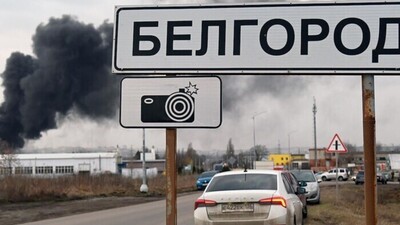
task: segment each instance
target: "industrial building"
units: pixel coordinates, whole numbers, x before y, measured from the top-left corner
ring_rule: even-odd
[[[106,173],[118,173],[118,164],[121,160],[119,154],[116,152],[98,152],[94,153],[61,153],[39,154],[18,154],[2,155],[0,159],[0,175],[11,174],[34,175],[48,176],[55,175],[78,174],[85,174],[92,175]]]

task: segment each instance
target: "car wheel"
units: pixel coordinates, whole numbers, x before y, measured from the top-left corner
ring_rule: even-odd
[[[338,179],[339,181],[343,181],[343,177],[341,176],[339,176]]]
[[[360,183],[356,182],[355,181],[355,185],[358,185]]]
[[[327,179],[324,175],[322,178],[323,181],[327,181]]]

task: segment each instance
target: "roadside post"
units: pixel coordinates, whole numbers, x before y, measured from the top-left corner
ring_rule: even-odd
[[[376,136],[375,132],[376,128],[375,121],[375,102],[374,79],[374,75],[362,75],[362,91],[363,107],[363,131],[364,147],[365,181],[364,185],[365,205],[365,213],[366,217],[367,225],[373,225],[377,224],[377,214],[376,210],[377,206],[377,193],[376,162],[376,152],[375,148],[376,144]]]
[[[358,75],[362,77],[364,150],[366,171],[365,176],[365,191],[366,225],[377,225],[376,212],[375,141],[375,121],[373,75],[399,75],[400,48],[399,44],[400,2],[366,1],[364,2],[331,2],[327,3],[297,2],[236,4],[128,6],[116,6],[112,59],[112,73],[122,75],[155,75],[163,76],[162,80],[170,80],[165,75],[173,74],[178,75],[176,79],[191,79],[193,75],[327,75]],[[181,88],[173,85],[173,89],[164,90],[160,92],[151,87],[165,88],[169,85],[158,81],[150,85],[145,82],[145,78],[128,81],[126,77],[121,83],[121,102],[120,124],[126,128],[167,128],[167,136],[168,162],[174,165],[172,150],[176,148],[176,128],[217,128],[221,123],[221,111],[211,118],[200,116],[209,113],[210,107],[198,98],[186,98],[175,105],[176,113],[170,114],[166,113],[171,107],[166,108],[152,105],[153,101],[160,102],[166,101],[167,97]],[[190,108],[185,103],[195,102],[195,115],[182,119],[173,117]],[[170,168],[168,174],[171,187],[167,196],[171,197],[170,201],[176,201],[173,191],[175,183],[171,173],[177,173]],[[221,104],[220,100],[214,101],[218,95],[212,90],[214,97],[208,102],[210,106]],[[139,89],[143,91],[133,97],[134,89],[130,85],[141,84]],[[331,151],[340,152],[339,142],[334,141]],[[167,215],[174,214],[175,202],[171,202]],[[185,84],[193,95],[195,88],[186,80]],[[176,216],[167,220],[168,225],[176,224]],[[154,111],[162,112],[162,114],[147,113]],[[312,18],[304,15],[313,15]]]
[[[176,160],[177,138],[177,128],[167,128],[166,131],[166,177],[167,181],[166,188],[166,225],[177,225],[177,175]]]
[[[338,164],[339,154],[342,153],[347,153],[348,151],[346,147],[340,138],[338,134],[335,134],[328,147],[326,151],[328,153],[333,153],[335,154],[336,164],[335,162],[336,168],[336,203],[338,203],[338,199],[339,193],[338,188],[339,190],[338,183]]]

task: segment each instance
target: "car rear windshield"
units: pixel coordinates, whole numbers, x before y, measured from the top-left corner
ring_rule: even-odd
[[[316,182],[315,177],[312,171],[291,171],[294,176],[295,176],[298,181],[311,182]]]
[[[235,174],[231,175],[227,175],[223,176],[215,177],[209,185],[206,192],[224,191],[239,190],[277,190],[277,176],[273,174]]]

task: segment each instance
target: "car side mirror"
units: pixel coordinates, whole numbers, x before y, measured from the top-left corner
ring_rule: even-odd
[[[300,187],[303,187],[307,186],[307,182],[303,181],[300,181],[298,182]]]
[[[297,187],[296,193],[297,192],[296,194],[303,194],[307,193],[305,188],[301,187]]]
[[[322,181],[321,178],[318,178],[317,181],[319,183],[323,182]]]

